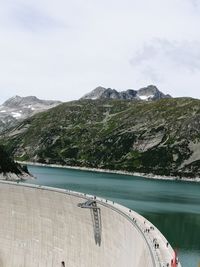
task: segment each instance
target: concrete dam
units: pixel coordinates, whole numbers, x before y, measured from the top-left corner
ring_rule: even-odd
[[[169,243],[156,227],[139,214],[114,202],[96,197],[67,190],[48,187],[31,185],[20,183],[1,181],[0,184],[0,267],[114,267],[167,267],[176,266],[181,267],[180,263],[171,263],[175,253]]]

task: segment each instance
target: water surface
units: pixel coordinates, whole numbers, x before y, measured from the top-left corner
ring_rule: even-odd
[[[67,189],[95,195],[115,201],[136,211],[151,221],[165,236],[174,248],[177,248],[180,259],[183,267],[199,267],[200,261],[200,183],[194,183],[178,181],[168,181],[154,180],[137,177],[115,174],[102,173],[74,170],[68,169],[30,166],[27,168],[37,179],[32,181],[28,180],[27,182],[37,184]]]

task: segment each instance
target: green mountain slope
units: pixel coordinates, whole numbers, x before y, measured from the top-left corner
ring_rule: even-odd
[[[8,151],[14,155],[16,159],[45,163],[101,168],[159,174],[160,175],[174,175],[191,177],[195,176],[199,176],[200,166],[200,101],[188,98],[180,98],[178,99],[163,99],[155,102],[111,100],[82,100],[65,103],[45,112],[36,115],[20,123],[16,128],[2,136],[0,142],[5,144]]]

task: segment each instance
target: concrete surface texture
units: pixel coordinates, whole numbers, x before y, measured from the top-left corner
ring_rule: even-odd
[[[141,216],[137,213],[115,203],[102,199],[66,190],[8,182],[0,181],[0,267],[70,267],[108,267],[142,267],[150,267],[155,266],[166,267],[168,262],[171,267],[170,263],[173,256],[173,251],[170,245],[166,247],[166,240],[160,232]],[[159,244],[159,248],[155,248],[155,239]]]

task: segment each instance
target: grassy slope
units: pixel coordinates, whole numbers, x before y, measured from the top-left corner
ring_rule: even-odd
[[[46,163],[116,169],[135,171],[165,175],[180,175],[189,176],[198,175],[200,167],[200,162],[198,158],[185,166],[184,162],[191,157],[193,152],[190,147],[191,142],[198,144],[200,137],[200,101],[194,99],[182,98],[180,99],[165,99],[154,102],[143,102],[112,100],[84,100],[65,103],[45,112],[36,115],[19,124],[18,127],[9,133],[10,137],[2,137],[1,142],[5,144],[8,151],[12,153],[18,160],[28,160]]]

